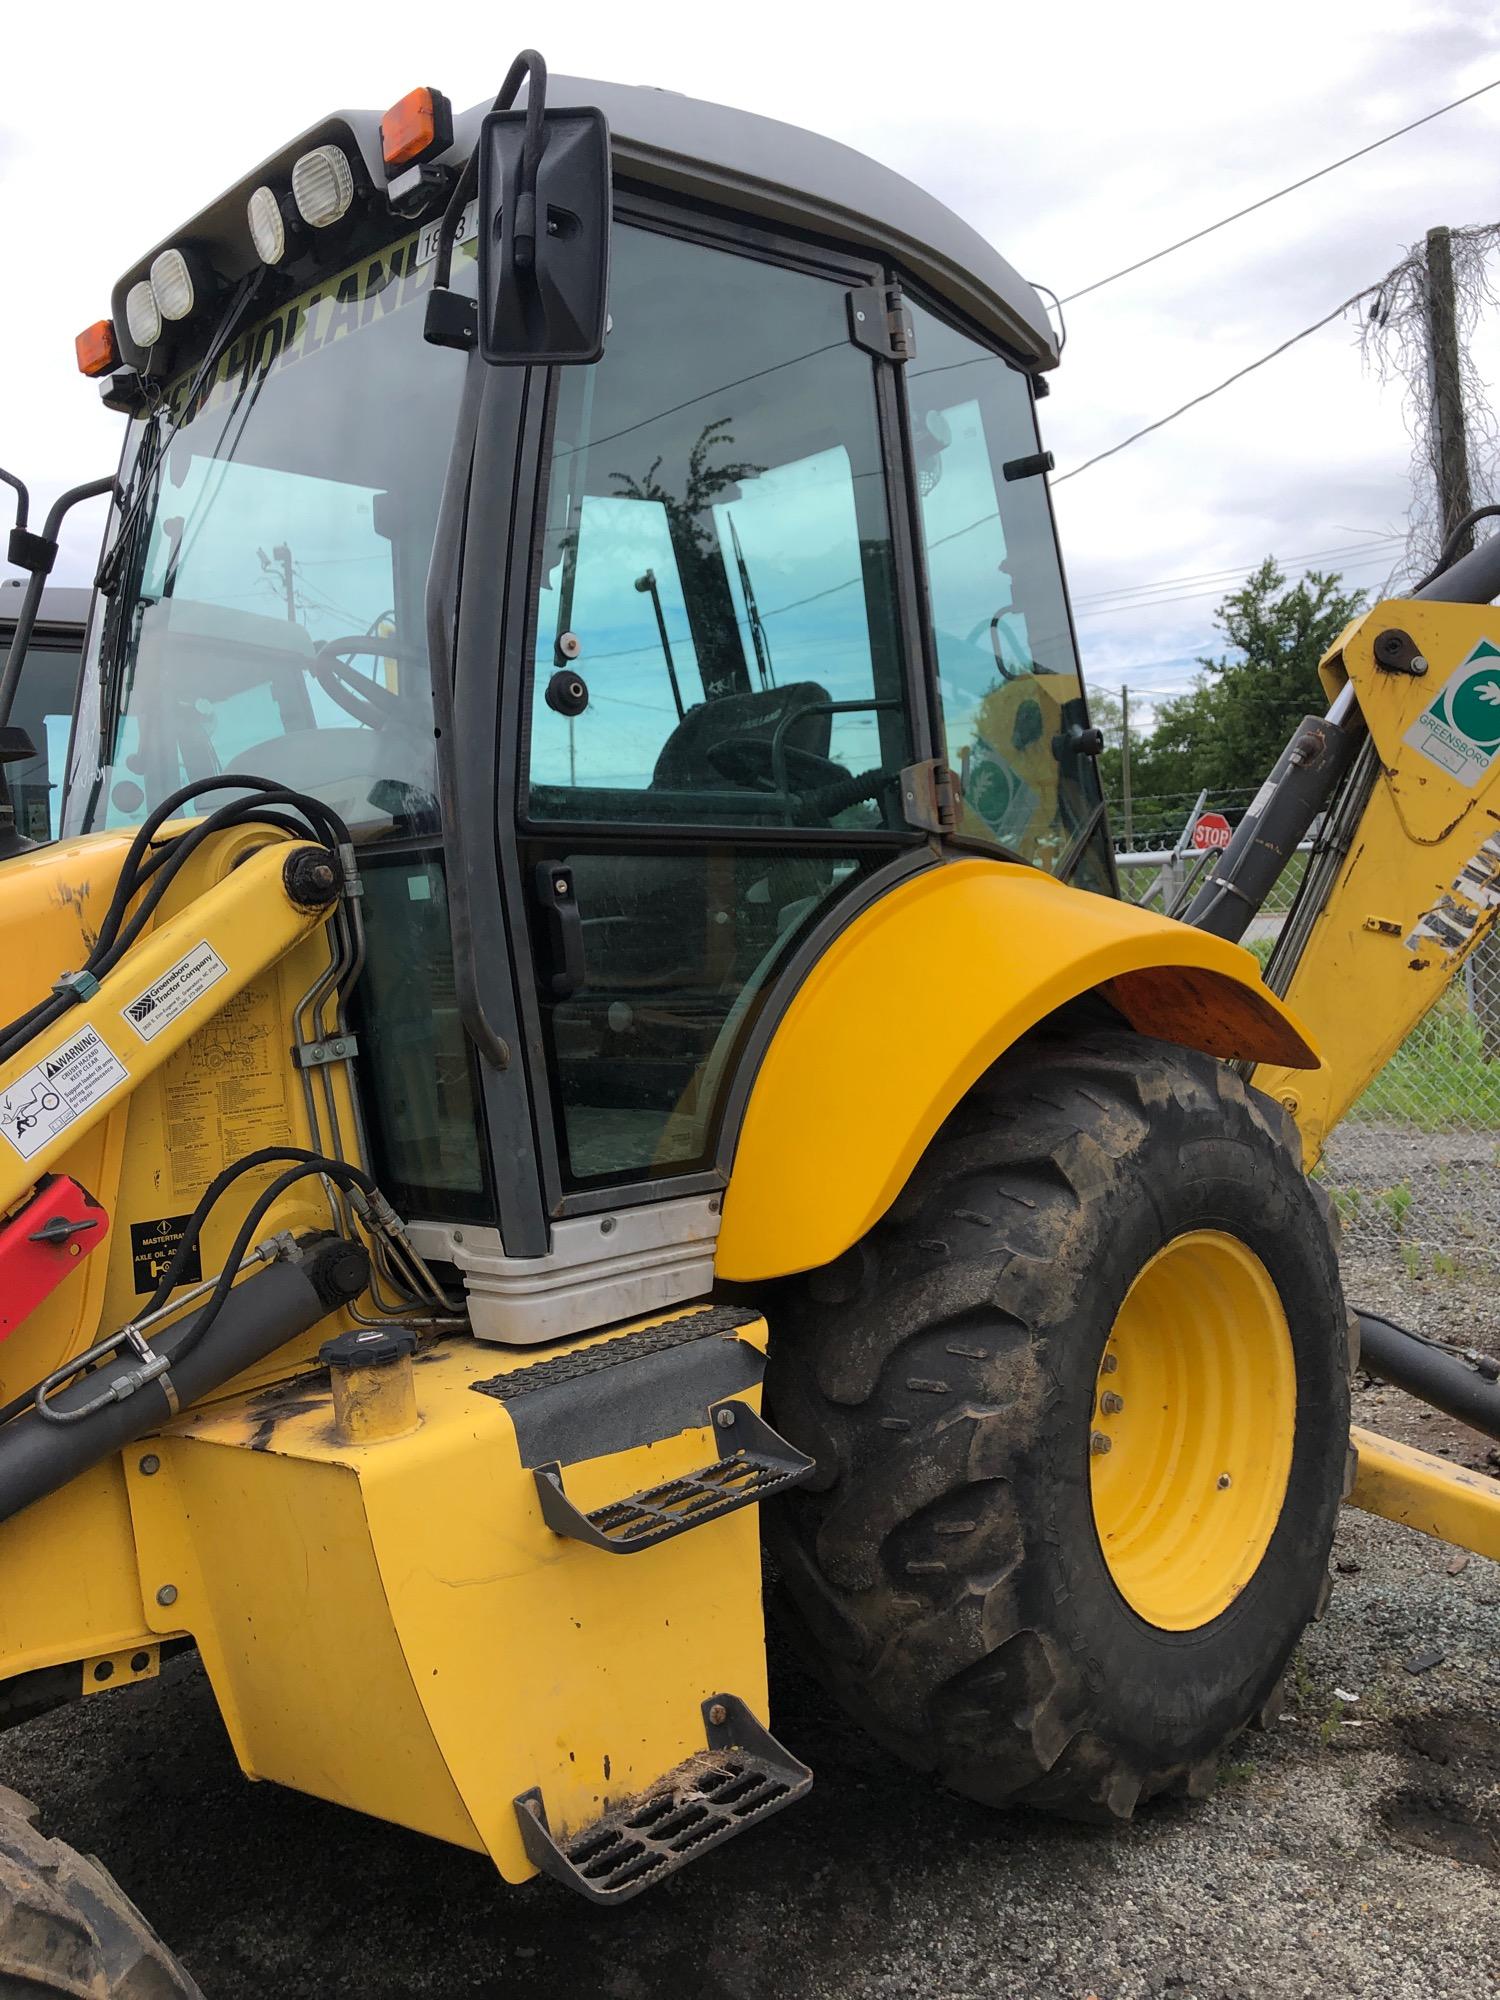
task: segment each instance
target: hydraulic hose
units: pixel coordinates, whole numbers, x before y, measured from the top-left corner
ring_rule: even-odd
[[[50,1419],[31,1407],[0,1430],[0,1521],[8,1518],[173,1417],[356,1297],[368,1280],[368,1259],[362,1245],[326,1233],[298,1239],[295,1257],[281,1257],[236,1285],[216,1312],[212,1301],[155,1338],[152,1350],[169,1361],[168,1372],[81,1416],[82,1406],[96,1401],[111,1372],[109,1363],[59,1389],[49,1400]]]
[[[130,844],[112,897],[82,970],[98,980],[112,970],[139,936],[178,873],[203,842],[226,827],[254,821],[323,841],[333,849],[348,845],[349,835],[343,820],[319,800],[262,778],[224,775],[195,782],[170,795],[144,821]],[[60,1020],[76,1002],[77,992],[50,994],[0,1030],[0,1062],[8,1060],[40,1032]],[[244,793],[203,818],[163,849],[150,850],[157,832],[186,804],[209,792],[226,789]],[[310,834],[272,809],[288,805],[303,816]],[[137,895],[142,898],[132,914],[126,914]]]

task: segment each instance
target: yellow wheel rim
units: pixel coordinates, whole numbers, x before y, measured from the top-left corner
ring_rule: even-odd
[[[1274,1283],[1260,1260],[1237,1237],[1201,1230],[1175,1238],[1141,1270],[1120,1308],[1103,1356],[1096,1387],[1090,1449],[1092,1507],[1099,1542],[1116,1588],[1141,1618],[1160,1628],[1182,1631],[1204,1626],[1228,1607],[1258,1569],[1281,1514],[1291,1462],[1296,1418],[1296,1373],[1287,1319]]]

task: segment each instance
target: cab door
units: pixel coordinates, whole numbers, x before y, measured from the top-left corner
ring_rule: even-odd
[[[924,837],[907,819],[900,773],[932,754],[931,723],[914,670],[920,631],[908,548],[895,357],[882,353],[883,274],[864,265],[822,262],[804,247],[643,207],[616,223],[609,344],[600,364],[555,373],[545,442],[517,800],[517,836],[532,962],[523,989],[548,1212],[554,1216],[715,1185],[728,1161],[721,1139],[740,1059],[778,973],[890,874],[925,858]]]

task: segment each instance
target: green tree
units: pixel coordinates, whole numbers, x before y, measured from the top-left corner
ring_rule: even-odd
[[[1154,728],[1137,753],[1132,745],[1133,789],[1140,794],[1191,792],[1206,785],[1212,794],[1255,788],[1266,777],[1303,713],[1322,711],[1328,704],[1317,674],[1317,663],[1365,601],[1364,593],[1344,591],[1339,574],[1311,571],[1292,586],[1273,558],[1268,557],[1240,588],[1222,599],[1214,620],[1241,658],[1200,659],[1201,672],[1191,693],[1161,703]]]

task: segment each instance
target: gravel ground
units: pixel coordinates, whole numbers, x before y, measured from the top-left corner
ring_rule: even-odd
[[[1157,1804],[1118,1832],[982,1811],[889,1764],[786,1661],[775,1662],[774,1724],[818,1772],[810,1800],[618,1912],[595,1912],[548,1883],[507,1890],[481,1860],[238,1775],[204,1677],[191,1660],[173,1662],[160,1680],[69,1707],[0,1739],[0,1781],[44,1801],[54,1830],[105,1859],[201,1982],[209,2000],[312,1996],[611,1996],[611,2000],[881,2000],[897,1995],[1018,2000],[1267,2000],[1306,1995],[1432,2000],[1499,1993],[1493,1949],[1500,1918],[1500,1567],[1382,1522],[1350,1513],[1339,1529],[1337,1586],[1328,1615],[1306,1638],[1283,1721],[1237,1744],[1211,1801]],[[1360,1420],[1395,1429],[1392,1394],[1363,1390]],[[1419,1674],[1406,1665],[1436,1651],[1442,1658]]]
[[[1441,1291],[1455,1289],[1487,1310],[1492,1323],[1500,1320],[1493,1303],[1500,1294],[1500,1132],[1486,1128],[1425,1132],[1407,1126],[1348,1119],[1329,1136],[1320,1173],[1343,1207],[1345,1258],[1404,1276],[1403,1258]]]

